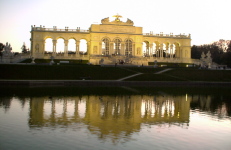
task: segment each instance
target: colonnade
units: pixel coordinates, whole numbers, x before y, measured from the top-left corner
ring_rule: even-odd
[[[57,40],[52,40],[52,45],[53,43],[52,49],[52,53],[55,54],[57,53]],[[75,43],[76,55],[79,55],[80,47],[80,41],[79,40],[75,40]],[[68,46],[69,40],[64,40],[64,55],[67,55],[68,53]],[[43,49],[43,52],[45,52],[45,46],[46,40],[44,40],[42,45]],[[87,41],[87,50],[89,48],[89,44]]]
[[[154,54],[156,54],[155,57],[158,57],[163,58],[164,56],[164,43],[160,44],[156,44],[156,48],[154,50],[153,45],[153,44],[146,43],[146,56],[154,57]],[[166,55],[165,57],[173,58],[174,56],[177,57],[181,57],[182,50],[180,46],[179,45],[179,44],[165,44],[166,48],[166,51],[168,51],[170,51],[168,53],[166,52]],[[175,45],[175,53],[173,49],[173,48],[174,46]]]

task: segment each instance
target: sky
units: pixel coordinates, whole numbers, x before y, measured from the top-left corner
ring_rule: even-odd
[[[30,49],[30,36],[31,25],[41,26],[42,25],[48,28],[53,28],[53,25],[64,30],[66,25],[71,29],[75,29],[79,27],[86,30],[95,22],[101,23],[101,19],[109,17],[111,21],[115,19],[111,16],[118,14],[123,16],[122,21],[126,21],[128,17],[134,22],[134,26],[143,27],[143,33],[148,33],[152,30],[154,34],[162,32],[165,34],[173,33],[174,35],[183,34],[191,34],[192,42],[191,40],[191,45],[209,44],[214,41],[218,41],[220,39],[231,40],[230,20],[229,19],[231,0],[184,0],[118,0],[114,1],[108,0],[0,0],[0,43],[4,44],[8,42],[10,43],[14,52],[20,52],[24,41]]]

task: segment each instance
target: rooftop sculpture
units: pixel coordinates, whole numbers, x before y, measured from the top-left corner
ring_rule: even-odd
[[[7,41],[5,47],[4,45],[3,57],[8,57],[13,56],[13,53],[11,52],[12,50],[12,48],[10,44],[9,45]]]

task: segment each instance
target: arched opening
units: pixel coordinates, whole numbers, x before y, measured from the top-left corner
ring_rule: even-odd
[[[56,52],[59,54],[63,54],[64,52],[65,44],[64,43],[64,39],[60,38],[57,40],[57,42],[56,46],[57,46]]]
[[[150,48],[149,43],[148,41],[144,41],[143,44],[143,56],[145,57],[150,55],[150,51],[149,46]]]
[[[156,57],[156,52],[157,54],[156,49],[156,43],[153,43],[153,47],[152,56]]]
[[[125,42],[125,56],[132,56],[132,41],[129,39],[128,38]]]
[[[156,41],[155,43],[154,41],[155,47],[155,55],[156,57],[160,57],[160,43]]]
[[[170,44],[168,43],[164,43],[163,48],[164,52],[163,57],[168,57],[166,58],[170,57]]]
[[[115,39],[114,42],[114,54],[116,55],[120,55],[121,45],[121,40],[119,39]]]
[[[163,57],[166,57],[166,45],[167,44],[163,43]]]
[[[76,54],[76,41],[73,39],[69,39],[68,44],[68,54]]]
[[[80,41],[79,48],[80,46],[79,54],[83,55],[86,54],[87,54],[87,41],[85,39],[81,39]]]
[[[109,55],[109,40],[106,38],[105,37],[102,41],[102,55]]]
[[[45,54],[48,53],[52,53],[53,51],[53,42],[51,38],[47,38],[45,41]]]

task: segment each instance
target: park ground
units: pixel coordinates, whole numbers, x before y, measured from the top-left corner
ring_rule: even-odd
[[[202,81],[231,82],[231,70],[218,70],[198,69],[198,67],[193,67],[187,68],[180,65],[179,66],[161,67],[156,68],[152,67],[141,67],[133,66],[135,67],[117,66],[103,66],[105,67],[98,66],[88,65],[84,62],[81,64],[77,63],[56,65],[37,65],[39,64],[32,65],[28,64],[20,65],[12,65],[0,64],[0,71],[1,69],[0,78],[2,80],[84,80],[107,80],[130,81]]]

